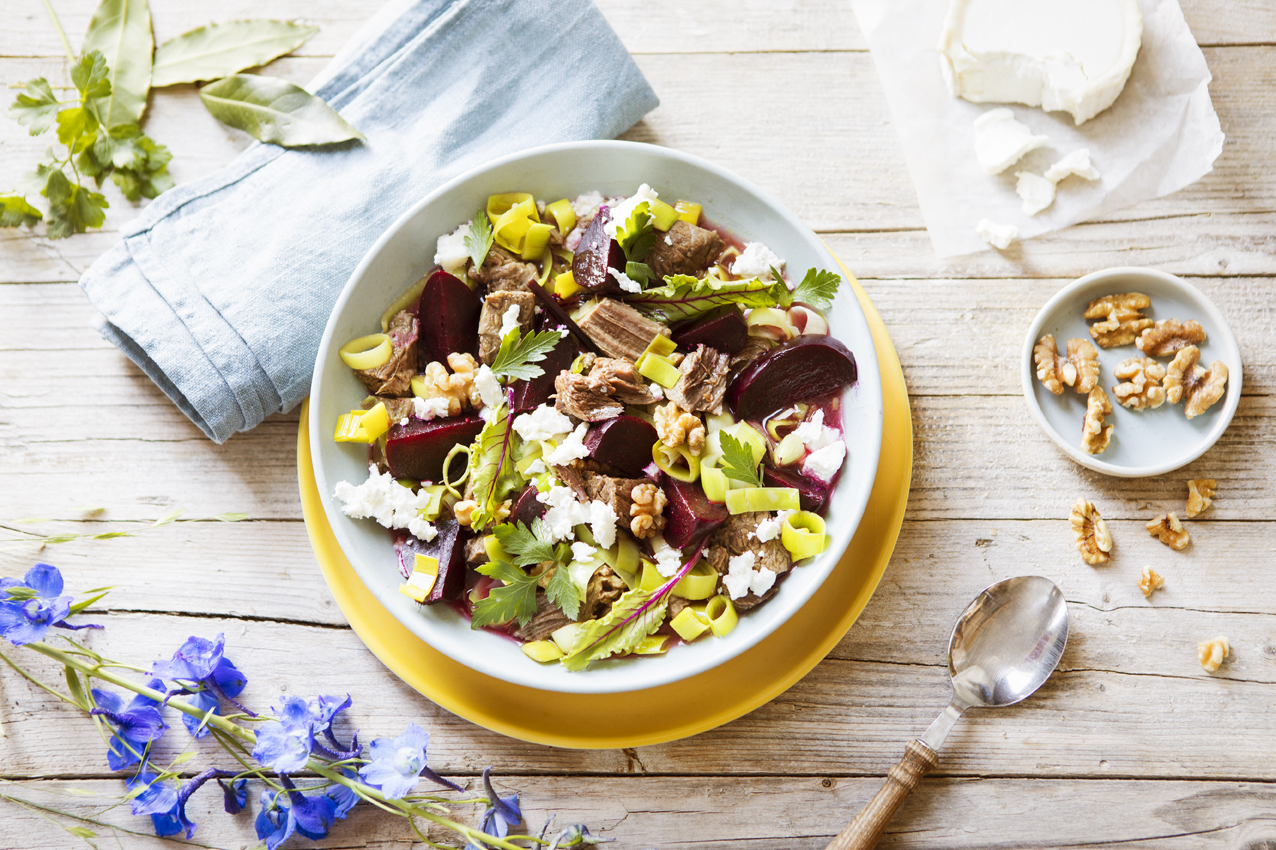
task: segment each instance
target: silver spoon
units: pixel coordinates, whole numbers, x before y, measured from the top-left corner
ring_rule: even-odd
[[[1018,703],[1036,691],[1056,668],[1066,645],[1068,629],[1067,605],[1060,590],[1052,581],[1039,576],[1019,576],[1001,581],[983,590],[959,618],[950,637],[948,661],[955,694],[950,704],[930,726],[921,738],[908,742],[903,758],[890,770],[885,784],[845,829],[828,845],[827,850],[871,850],[906,797],[938,762],[937,751],[964,711],[971,706],[998,707]]]

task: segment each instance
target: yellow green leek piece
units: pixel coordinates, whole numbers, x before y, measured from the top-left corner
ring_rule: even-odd
[[[562,658],[566,653],[552,640],[539,640],[524,643],[521,648],[525,655],[534,661],[541,663],[548,663]]]
[[[828,539],[825,533],[825,522],[819,515],[806,511],[801,511],[786,516],[781,526],[781,541],[795,562],[817,555],[826,548]]]
[[[390,421],[384,403],[379,403],[370,410],[353,410],[339,418],[334,435],[335,442],[354,442],[370,444],[386,433],[390,427]]]
[[[664,202],[657,199],[649,202],[649,211],[652,216],[654,229],[662,232],[668,231],[681,216],[675,208]]]
[[[658,441],[653,446],[653,459],[658,468],[677,480],[689,483],[696,481],[700,473],[700,459],[691,453],[685,445],[671,448]]]
[[[583,354],[576,357],[573,362],[570,370],[572,374],[580,374],[584,371],[584,367],[587,360],[587,356]]]
[[[566,299],[571,297],[581,290],[581,287],[575,282],[573,272],[570,269],[554,277],[554,292],[559,298]]]
[[[530,201],[534,212],[535,206],[533,196],[527,193],[513,192],[489,196],[486,208],[486,212],[490,221],[494,222],[502,215],[520,204]],[[539,221],[538,216],[534,220]]]
[[[429,504],[419,512],[420,516],[427,521],[433,521],[437,519],[441,511],[443,495],[445,491],[444,485],[438,484],[423,486],[419,492],[428,494],[430,498]]]
[[[413,571],[423,573],[430,575],[437,576],[439,571],[439,566],[438,559],[433,556],[417,553],[414,558],[414,564]]]
[[[730,482],[722,471],[715,466],[708,466],[703,459],[700,471],[701,485],[705,495],[709,501],[721,504],[726,502],[726,494],[730,486]]]
[[[399,586],[399,592],[419,603],[425,603],[437,580],[437,561],[435,567],[435,573],[414,570],[408,580]],[[418,554],[418,558],[423,557]]]
[[[776,465],[781,467],[790,465],[801,459],[805,453],[806,447],[797,433],[788,433],[774,448],[773,455]]]
[[[706,431],[710,433],[717,431],[735,424],[736,420],[730,412],[723,410],[720,414],[709,413],[705,415],[705,419]]]
[[[749,336],[761,336],[779,341],[783,341],[794,338],[799,335],[797,328],[793,325],[788,313],[784,310],[768,307],[752,309],[746,319]]]
[[[734,629],[738,622],[738,616],[734,606],[730,599],[723,595],[719,595],[710,600],[705,609],[705,615],[709,622],[709,628],[716,637],[723,637]]]
[[[641,364],[647,355],[651,354],[662,357],[667,357],[676,351],[676,343],[669,337],[662,334],[657,334],[650,342],[642,354],[637,360],[637,364]]]
[[[798,490],[794,488],[760,487],[745,487],[747,488],[729,490],[726,494],[726,503],[729,513],[733,515],[757,511],[800,510],[800,502]]]
[[[665,388],[670,388],[677,384],[681,377],[681,371],[665,357],[649,353],[642,358],[637,370],[640,374]]]
[[[570,652],[578,637],[581,630],[586,623],[569,623],[556,630],[550,635],[550,639],[565,653]]]
[[[560,232],[564,237],[574,229],[577,217],[570,203],[566,198],[547,205],[545,211],[548,216],[552,217],[557,224]]]
[[[730,434],[742,443],[750,447],[755,464],[760,463],[765,455],[768,444],[765,437],[755,428],[746,422],[739,422],[722,430]]]
[[[389,361],[393,353],[393,347],[390,337],[383,333],[376,333],[349,341],[339,349],[339,354],[346,365],[355,370],[375,369]]]
[[[530,228],[540,224],[535,204],[530,195],[526,195],[525,199],[512,206],[493,220],[493,230],[495,241],[504,248],[518,255],[523,256]],[[548,236],[548,227],[544,225],[543,240],[540,246],[531,256],[539,256],[544,250]]]
[[[692,642],[709,630],[709,623],[692,607],[688,606],[678,613],[671,621],[671,626],[678,635],[687,643]]]
[[[690,600],[703,600],[711,598],[715,593],[718,581],[718,573],[707,561],[701,560],[675,585],[671,592],[675,596]]]
[[[627,576],[635,576],[640,570],[640,550],[636,541],[630,535],[617,535],[617,542],[611,551],[615,551],[614,562],[610,562],[610,566],[623,578]],[[626,581],[632,587],[634,582]]]
[[[491,561],[509,561],[511,556],[504,550],[495,534],[489,534],[484,539],[484,544],[485,552]]]
[[[396,483],[410,490],[415,491],[420,484],[420,482],[412,479],[395,479]]]
[[[637,655],[651,655],[662,654],[668,651],[672,636],[666,635],[649,635],[639,641],[632,652]]]
[[[641,590],[652,591],[656,590],[667,582],[668,578],[660,573],[655,563],[649,560],[643,560],[639,581],[639,586]]]
[[[686,201],[680,200],[673,207],[678,214],[678,218],[692,225],[698,225],[702,209],[701,205]]]
[[[419,301],[428,277],[423,277],[410,287],[393,302],[382,314],[380,324],[383,332],[387,332],[391,319],[401,311],[415,306]]]
[[[529,225],[524,238],[521,255],[522,260],[532,260],[547,255],[549,251],[548,246],[549,236],[553,228],[549,224],[539,223],[534,223]]]
[[[781,438],[778,432],[778,428],[790,427],[798,424],[805,419],[809,406],[805,403],[799,403],[766,420],[766,431],[775,440],[780,440]]]
[[[468,480],[470,473],[470,448],[465,445],[457,444],[450,450],[443,463],[441,470],[444,490],[459,497],[461,493],[460,488]],[[466,456],[466,464],[459,477],[454,480],[449,477],[451,465],[453,458],[462,454]]]
[[[541,271],[538,277],[537,282],[540,286],[545,287],[549,280],[552,274],[554,266],[553,259],[553,254],[551,250],[546,248],[541,259]]]

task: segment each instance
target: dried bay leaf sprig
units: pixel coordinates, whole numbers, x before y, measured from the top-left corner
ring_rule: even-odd
[[[245,74],[236,74],[205,86],[200,91],[200,97],[207,110],[222,123],[245,131],[260,141],[287,147],[295,147],[328,144],[365,138],[358,130],[348,123],[322,99],[289,82],[277,78]]]

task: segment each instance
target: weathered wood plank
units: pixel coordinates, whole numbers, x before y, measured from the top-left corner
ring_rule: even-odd
[[[901,850],[1013,847],[1026,846],[1064,850],[1115,848],[1143,850],[1217,850],[1259,846],[1276,835],[1271,816],[1276,790],[1264,783],[1183,781],[1169,782],[1102,780],[1084,782],[1034,781],[1029,802],[1020,783],[1010,780],[971,781],[928,778],[900,812],[879,846]],[[698,850],[819,850],[876,789],[877,779],[828,778],[571,778],[519,776],[496,781],[500,793],[518,792],[527,823],[536,831],[553,812],[555,828],[580,821],[621,848],[678,846]],[[388,850],[405,846],[409,833],[396,818],[360,805],[322,841],[306,846]],[[209,846],[237,850],[255,844],[250,815],[227,816],[214,786],[192,797],[187,813],[200,827],[194,840]],[[90,818],[123,784],[110,780],[29,782],[9,793]],[[0,835],[22,836],[28,850],[63,850],[68,839],[62,829],[15,805],[4,804]],[[142,832],[150,822],[129,815],[126,809],[105,815],[106,822]],[[149,849],[171,846],[156,840],[126,835],[126,846]]]

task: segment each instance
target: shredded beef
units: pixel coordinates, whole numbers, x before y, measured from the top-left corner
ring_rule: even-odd
[[[489,294],[481,310],[479,321],[479,355],[482,363],[489,365],[495,360],[502,341],[501,332],[505,313],[513,306],[519,307],[518,322],[520,333],[526,333],[531,329],[534,318],[535,295],[528,291],[497,291]]]
[[[760,522],[771,517],[768,512],[752,512],[732,516],[710,536],[706,557],[722,576],[726,574],[730,557],[739,555],[751,550],[755,556],[754,569],[766,569],[777,574],[777,582],[761,597],[751,592],[739,599],[731,600],[738,610],[748,610],[766,601],[778,592],[779,578],[791,568],[791,558],[778,538],[763,543],[756,538],[755,533]]]
[[[498,245],[493,244],[488,253],[480,269],[476,272],[471,271],[471,276],[484,285],[489,293],[503,291],[526,291],[528,282],[537,278],[537,269],[535,265],[515,258]]]
[[[682,409],[694,412],[712,411],[721,404],[731,375],[730,356],[705,345],[698,345],[696,350],[686,356],[679,367],[681,376],[677,383],[665,393],[668,398],[677,403]]]
[[[597,568],[587,585],[586,596],[581,610],[583,619],[594,619],[606,613],[627,589],[623,580],[607,565]]]
[[[654,402],[656,398],[639,375],[632,361],[622,358],[596,358],[592,364],[588,374],[592,378],[604,380],[611,390],[610,394],[619,401],[627,404],[644,405]]]
[[[538,590],[536,594],[537,612],[526,626],[517,627],[512,633],[514,637],[524,641],[532,641],[546,639],[555,631],[573,621],[564,614],[559,607],[552,602],[544,591]]]
[[[484,535],[476,537],[472,537],[465,542],[464,554],[466,563],[471,567],[476,567],[488,562],[490,560],[486,548],[486,540],[492,535]]]
[[[647,479],[632,479],[615,477],[586,471],[583,475],[587,497],[591,500],[598,500],[610,506],[617,516],[618,523],[624,527],[628,527],[632,500],[632,492],[635,486],[644,483]]]
[[[387,331],[393,347],[390,359],[385,363],[373,369],[354,371],[357,377],[371,393],[376,395],[402,397],[410,394],[410,386],[417,362],[417,344],[419,329],[416,315],[405,309],[394,316]]]
[[[565,370],[555,379],[556,399],[556,406],[558,410],[583,421],[596,422],[616,417],[623,413],[623,406],[610,396],[611,387],[604,379],[572,373]]]
[[[669,275],[682,274],[701,277],[712,263],[716,262],[724,247],[723,239],[715,232],[678,219],[665,235],[657,239],[655,244],[644,260],[659,281]]]
[[[669,330],[665,325],[645,317],[635,308],[611,298],[601,298],[587,313],[577,320],[578,327],[607,355],[614,358],[623,358],[636,362],[657,334],[669,336]]]

